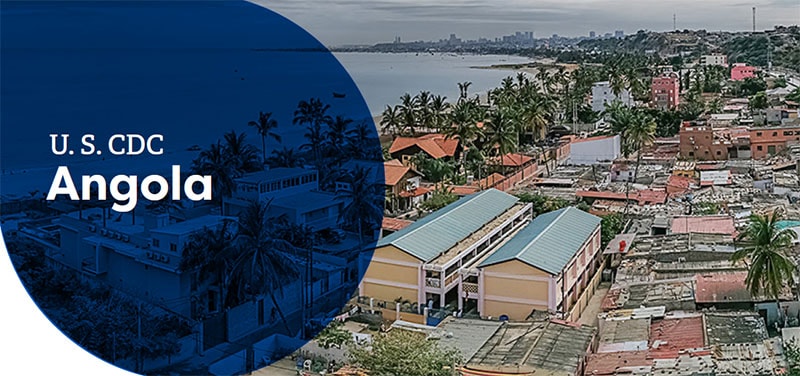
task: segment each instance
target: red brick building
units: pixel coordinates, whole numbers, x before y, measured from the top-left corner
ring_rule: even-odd
[[[752,158],[757,159],[762,159],[781,152],[786,149],[787,144],[796,143],[800,143],[800,126],[793,126],[791,127],[755,127],[750,129],[750,145]]]
[[[730,141],[718,137],[715,133],[712,127],[705,125],[696,125],[685,121],[680,130],[679,136],[680,140],[680,156],[685,159],[696,160],[727,160],[729,157],[728,149],[732,146]]]
[[[651,91],[651,102],[657,107],[663,109],[668,108],[670,109],[677,108],[679,103],[680,87],[678,74],[671,72],[652,78]]]

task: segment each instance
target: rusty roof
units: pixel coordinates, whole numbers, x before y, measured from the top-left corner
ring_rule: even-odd
[[[673,218],[671,228],[671,233],[688,233],[721,234],[734,236],[736,232],[733,217],[726,215],[709,215],[707,216],[677,216]]]
[[[413,223],[413,221],[401,219],[396,218],[384,217],[382,221],[382,228],[388,230],[393,231],[397,231],[402,229]]]
[[[634,370],[647,371],[652,368],[654,361],[648,358],[647,351],[626,351],[622,352],[600,353],[589,355],[584,374],[586,376],[605,376],[625,374],[631,374]]]
[[[665,319],[652,322],[650,328],[650,357],[658,359],[676,358],[682,353],[689,349],[704,348],[704,338],[703,319],[701,315],[690,317],[686,317],[671,319]]]

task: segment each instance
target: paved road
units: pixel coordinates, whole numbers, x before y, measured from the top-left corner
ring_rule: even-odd
[[[610,282],[602,282],[597,288],[584,311],[582,313],[578,322],[584,325],[596,327],[597,325],[597,315],[602,311],[601,308],[602,301],[608,291],[610,286]]]

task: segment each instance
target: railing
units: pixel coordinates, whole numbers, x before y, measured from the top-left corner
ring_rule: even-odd
[[[457,280],[457,278],[460,278],[460,274],[457,272],[455,272],[446,277],[445,282],[445,286],[449,286],[449,285]]]
[[[478,284],[476,283],[462,282],[462,291],[468,293],[472,293],[477,294],[479,290]]]
[[[425,279],[426,287],[438,288],[441,288],[441,279],[439,278],[427,278]]]

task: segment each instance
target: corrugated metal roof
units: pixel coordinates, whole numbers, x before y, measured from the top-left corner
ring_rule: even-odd
[[[384,238],[378,242],[377,247],[392,245],[425,262],[431,261],[470,235],[513,206],[518,201],[516,197],[495,189],[489,189],[462,198],[403,229]]]
[[[601,218],[595,216],[573,207],[568,207],[540,215],[536,218],[499,249],[482,262],[479,266],[482,267],[516,259],[554,275],[560,273],[563,269],[600,224]]]

